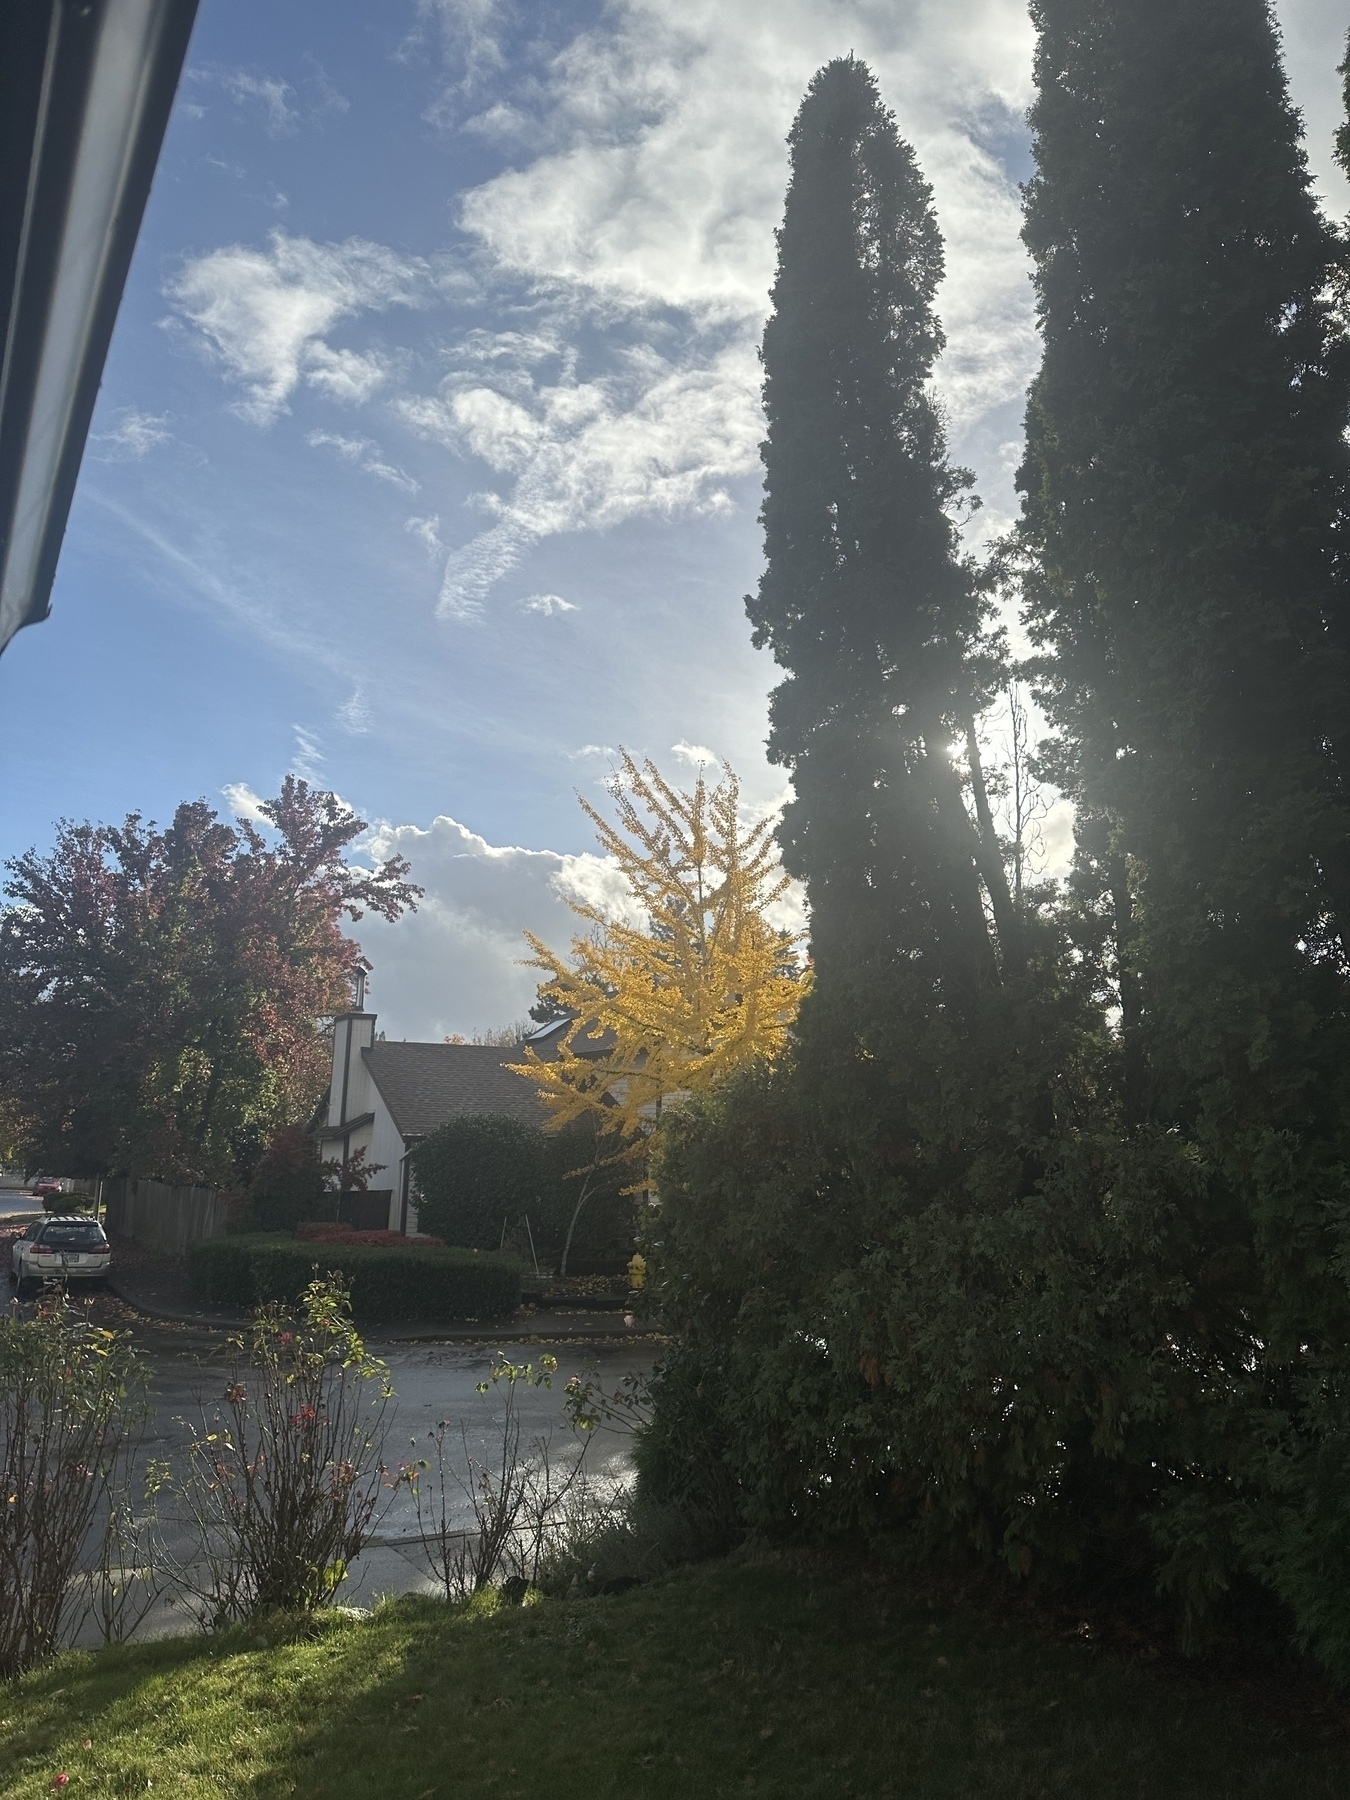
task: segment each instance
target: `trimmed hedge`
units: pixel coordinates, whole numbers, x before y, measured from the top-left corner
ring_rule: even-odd
[[[195,1241],[189,1248],[189,1282],[198,1302],[242,1308],[273,1300],[294,1301],[312,1278],[316,1263],[321,1272],[339,1268],[351,1285],[353,1314],[359,1318],[448,1320],[485,1318],[512,1313],[520,1301],[520,1271],[515,1259],[460,1249],[403,1247],[394,1249],[304,1243],[276,1233]]]

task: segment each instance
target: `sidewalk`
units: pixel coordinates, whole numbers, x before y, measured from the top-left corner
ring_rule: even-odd
[[[372,1322],[364,1334],[373,1343],[504,1343],[639,1339],[656,1335],[652,1322],[614,1309],[548,1308],[525,1306],[507,1320],[450,1322],[440,1321]],[[195,1308],[188,1293],[184,1265],[171,1258],[155,1256],[119,1240],[115,1247],[108,1289],[143,1318],[213,1332],[235,1333],[249,1323],[249,1313],[224,1309],[209,1312]]]

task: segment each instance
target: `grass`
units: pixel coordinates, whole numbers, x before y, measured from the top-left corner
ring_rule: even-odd
[[[1350,1790],[1350,1742],[1326,1723],[1252,1706],[1249,1692],[1129,1664],[1076,1639],[969,1609],[956,1613],[839,1571],[769,1562],[709,1564],[616,1597],[453,1611],[433,1601],[399,1600],[366,1617],[333,1616],[308,1625],[278,1619],[227,1634],[67,1655],[0,1692],[0,1796],[48,1797],[62,1772],[72,1796],[305,1796],[312,1800],[699,1800],[742,1794],[797,1800],[853,1795],[1008,1800],[1050,1795],[1082,1800],[1345,1796]]]

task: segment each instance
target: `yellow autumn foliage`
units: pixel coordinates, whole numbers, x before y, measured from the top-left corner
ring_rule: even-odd
[[[728,765],[714,787],[700,775],[691,793],[674,789],[649,759],[640,765],[625,751],[611,787],[618,817],[613,825],[581,798],[602,847],[622,873],[644,918],[638,925],[609,918],[597,907],[573,899],[572,909],[592,930],[574,937],[567,957],[525,933],[534,955],[526,961],[547,976],[540,990],[573,1015],[555,1061],[543,1061],[530,1049],[515,1071],[532,1078],[556,1130],[588,1114],[635,1148],[673,1097],[705,1091],[750,1059],[773,1058],[781,1051],[808,979],[798,962],[799,938],[773,928],[765,914],[790,885],[778,866],[770,819],[745,829],[739,815],[739,782]],[[576,1041],[605,1046],[600,1057],[577,1055]]]

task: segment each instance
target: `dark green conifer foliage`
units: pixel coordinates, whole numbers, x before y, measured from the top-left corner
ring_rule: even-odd
[[[1304,1128],[1322,1101],[1313,1093],[1335,1052],[1315,1023],[1338,1014],[1350,923],[1350,872],[1344,787],[1347,704],[1343,571],[1338,569],[1338,522],[1346,491],[1345,425],[1350,373],[1326,298],[1342,245],[1317,210],[1265,0],[1037,0],[1036,176],[1029,188],[1025,237],[1033,254],[1046,355],[1029,403],[1024,527],[1037,567],[1029,585],[1030,621],[1046,654],[1045,695],[1060,737],[1057,773],[1077,799],[1114,921],[1127,1045],[1135,1052],[1130,1113],[1193,1123],[1246,1158],[1252,1127]]]
[[[899,955],[926,957],[928,974],[963,1001],[996,976],[995,946],[985,920],[979,880],[990,884],[1005,936],[1013,932],[1001,859],[972,826],[949,752],[977,705],[976,649],[982,608],[971,570],[961,559],[951,511],[971,479],[947,461],[942,422],[925,386],[944,341],[931,305],[944,265],[929,190],[865,66],[849,57],[823,67],[810,86],[789,138],[792,168],[764,348],[766,573],[748,607],[757,645],[769,645],[788,675],[773,695],[770,756],[791,769],[796,793],[781,832],[787,867],[809,886],[817,968],[823,982],[844,981]]]

